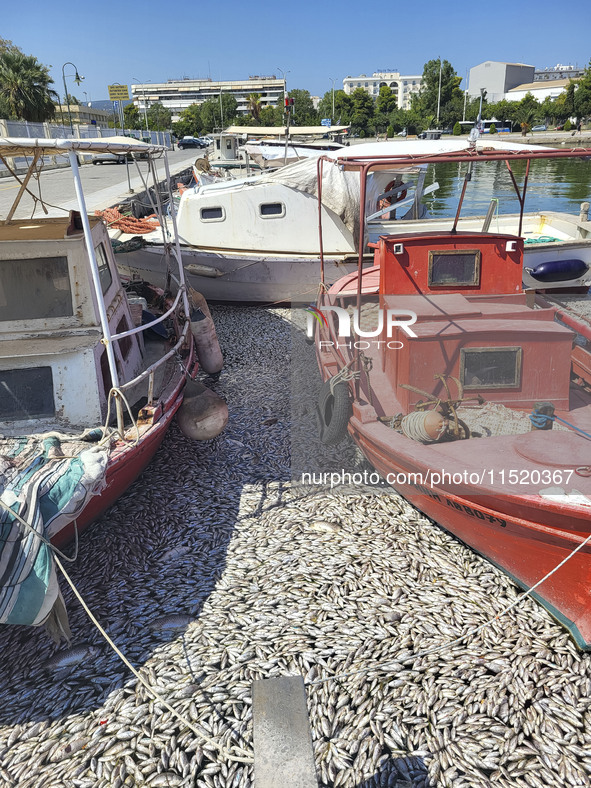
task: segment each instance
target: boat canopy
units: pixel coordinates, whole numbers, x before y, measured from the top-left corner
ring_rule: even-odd
[[[258,137],[267,136],[271,136],[285,137],[287,135],[291,137],[296,136],[323,136],[329,133],[340,133],[349,129],[349,126],[304,126],[300,127],[294,126],[265,127],[251,126],[231,126],[224,130],[223,134],[245,135]]]
[[[162,155],[166,148],[165,146],[150,144],[131,137],[116,136],[108,138],[69,139],[0,137],[0,157],[17,157],[37,154],[43,156],[65,154],[72,151],[88,154],[109,152],[114,153],[147,153],[154,156]]]

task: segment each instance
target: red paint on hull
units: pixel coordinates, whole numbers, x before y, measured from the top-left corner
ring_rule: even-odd
[[[407,485],[396,485],[396,489],[410,502],[481,555],[501,568],[524,588],[530,588],[555,567],[591,533],[591,515],[572,516],[572,507],[563,507],[571,512],[565,522],[569,531],[539,525],[536,518],[543,503],[534,496],[516,498],[513,506],[508,496],[502,507],[488,508],[487,504],[495,504],[484,496],[460,496],[439,488],[428,489]],[[561,624],[568,628],[581,648],[591,651],[591,543],[587,545],[537,589],[535,596]],[[398,462],[393,455],[385,458],[381,450],[350,422],[350,432],[372,465],[385,477],[390,473],[410,474],[421,469],[412,467],[409,457],[402,457]],[[512,508],[518,509],[520,516],[510,512]]]
[[[77,520],[78,533],[81,533],[105,511],[130,487],[152,460],[163,440],[175,414],[182,403],[183,395],[181,391],[159,420],[143,435],[139,444],[135,446],[116,447],[108,462],[106,477],[106,484],[99,494],[92,497]],[[70,524],[52,538],[52,543],[59,547],[65,545],[74,538],[74,523]]]

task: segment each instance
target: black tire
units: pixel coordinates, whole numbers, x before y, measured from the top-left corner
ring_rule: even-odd
[[[331,378],[322,385],[319,393],[317,410],[319,419],[320,435],[321,442],[325,445],[331,446],[339,444],[346,437],[348,424],[351,414],[351,407],[348,384],[344,382],[337,383],[334,387],[335,391],[331,392]]]

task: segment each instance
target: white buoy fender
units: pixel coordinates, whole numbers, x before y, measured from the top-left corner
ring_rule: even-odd
[[[194,440],[209,440],[220,434],[228,422],[228,409],[224,400],[201,383],[196,381],[187,381],[183,402],[177,412],[177,421],[180,429],[185,436]]]
[[[223,358],[217,337],[215,326],[204,296],[191,288],[190,295],[193,306],[193,310],[191,314],[191,329],[195,342],[200,367],[208,374],[215,374],[220,372],[223,367]]]

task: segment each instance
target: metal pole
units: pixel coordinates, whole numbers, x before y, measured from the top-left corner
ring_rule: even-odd
[[[437,114],[437,124],[439,124],[440,107],[441,95],[442,70],[442,62],[440,56],[439,61],[440,65],[439,74],[439,84],[438,93]]]
[[[63,80],[65,95],[65,100],[67,105],[69,120],[71,131],[73,137],[73,125],[70,108],[70,104],[67,89],[64,70],[66,63],[62,68],[62,72]]]
[[[331,125],[332,125],[334,121],[335,109],[335,103],[334,86],[336,79],[337,78],[328,78],[331,80],[332,84],[332,106]]]
[[[89,259],[90,267],[103,335],[103,343],[106,349],[112,383],[115,388],[119,388],[119,380],[109,324],[105,305],[103,297],[99,271],[95,253],[93,240],[80,178],[78,163],[75,151],[71,149],[68,152],[82,222]]]

